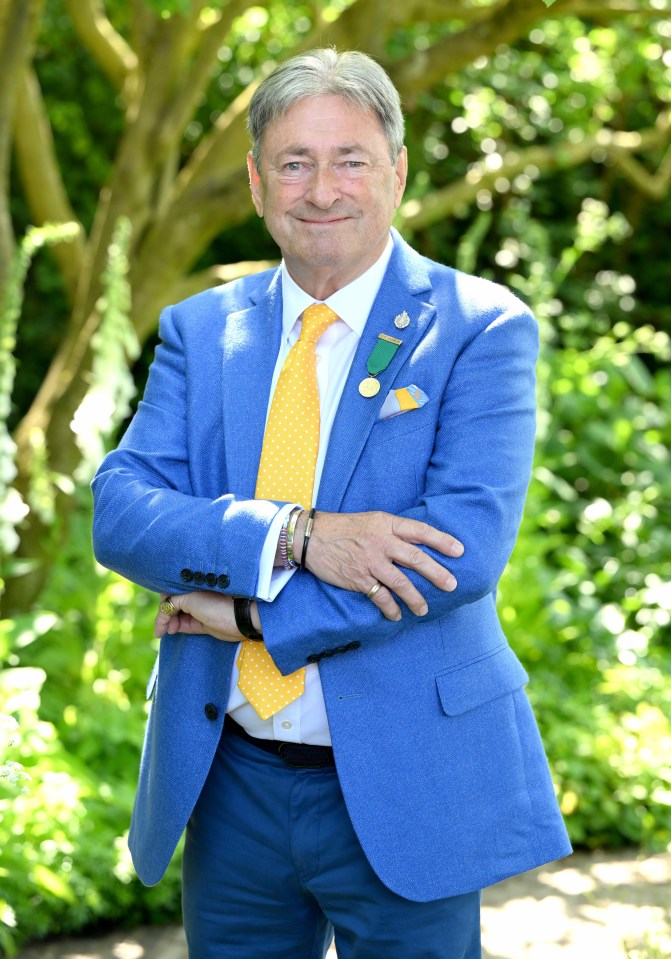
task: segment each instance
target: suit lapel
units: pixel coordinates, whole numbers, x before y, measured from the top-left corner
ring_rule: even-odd
[[[222,378],[225,446],[229,490],[241,496],[254,497],[272,377],[280,345],[282,325],[282,304],[280,270],[273,278],[269,287],[250,308],[229,314],[222,339]]]
[[[369,434],[378,417],[386,396],[400,370],[413,353],[419,341],[425,334],[435,315],[435,307],[419,296],[432,288],[422,261],[396,234],[394,252],[360,340],[342,395],[332,430],[317,499],[321,510],[338,511],[353,472]],[[358,389],[360,383],[367,375],[367,361],[381,333],[401,339],[402,343],[386,370],[379,374],[380,390],[374,398],[363,398]],[[406,311],[411,321],[406,329],[398,330],[394,324],[395,316]]]

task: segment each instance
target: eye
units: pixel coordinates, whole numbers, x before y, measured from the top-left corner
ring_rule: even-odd
[[[305,168],[305,164],[301,161],[296,160],[294,161],[289,161],[282,166],[282,172],[289,174],[298,174],[302,172]]]

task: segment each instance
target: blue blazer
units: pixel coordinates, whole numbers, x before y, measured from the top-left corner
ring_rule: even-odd
[[[318,660],[339,779],[353,825],[372,867],[388,887],[409,900],[426,901],[478,889],[571,852],[538,732],[524,689],[528,677],[502,632],[495,609],[496,587],[516,539],[531,467],[535,425],[534,391],[537,327],[529,310],[506,289],[431,262],[417,254],[394,232],[394,250],[347,379],[331,435],[316,506],[325,511],[385,511],[421,519],[458,537],[466,547],[461,559],[440,560],[457,576],[458,589],[447,594],[421,581],[430,612],[420,620],[406,611],[401,622],[387,622],[365,596],[326,585],[307,572],[297,572],[272,603],[259,603],[266,646],[283,674]],[[254,597],[260,551],[279,504],[253,500],[270,386],[281,337],[281,284],[278,271],[268,271],[201,294],[163,311],[161,337],[142,402],[118,449],[107,456],[94,481],[94,547],[100,562],[153,591],[171,594],[199,588],[236,596]],[[199,796],[221,734],[236,647],[209,636],[163,636],[129,842],[138,875],[146,885],[160,881]],[[378,396],[364,399],[357,390],[380,332],[404,340],[381,380]],[[429,398],[425,406],[384,420],[378,414],[390,388],[417,385]],[[400,332],[392,321],[405,310],[411,322]]]

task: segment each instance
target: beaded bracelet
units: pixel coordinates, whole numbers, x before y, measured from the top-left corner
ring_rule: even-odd
[[[292,568],[288,560],[287,543],[287,526],[283,525],[280,531],[278,543],[279,547],[280,558],[282,562],[282,566],[286,569]]]
[[[284,565],[286,569],[292,569],[299,565],[295,559],[293,550],[294,546],[294,538],[297,522],[300,515],[303,511],[301,507],[293,509],[289,517],[286,529],[286,561]]]

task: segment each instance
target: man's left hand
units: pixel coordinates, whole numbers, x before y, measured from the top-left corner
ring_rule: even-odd
[[[208,634],[227,642],[239,642],[243,639],[236,626],[234,612],[233,599],[229,596],[201,591],[196,591],[168,597],[178,612],[170,615],[159,610],[154,622],[154,636],[160,637],[167,633],[171,635],[179,632],[189,634]],[[161,594],[161,601],[168,599],[167,594]]]

